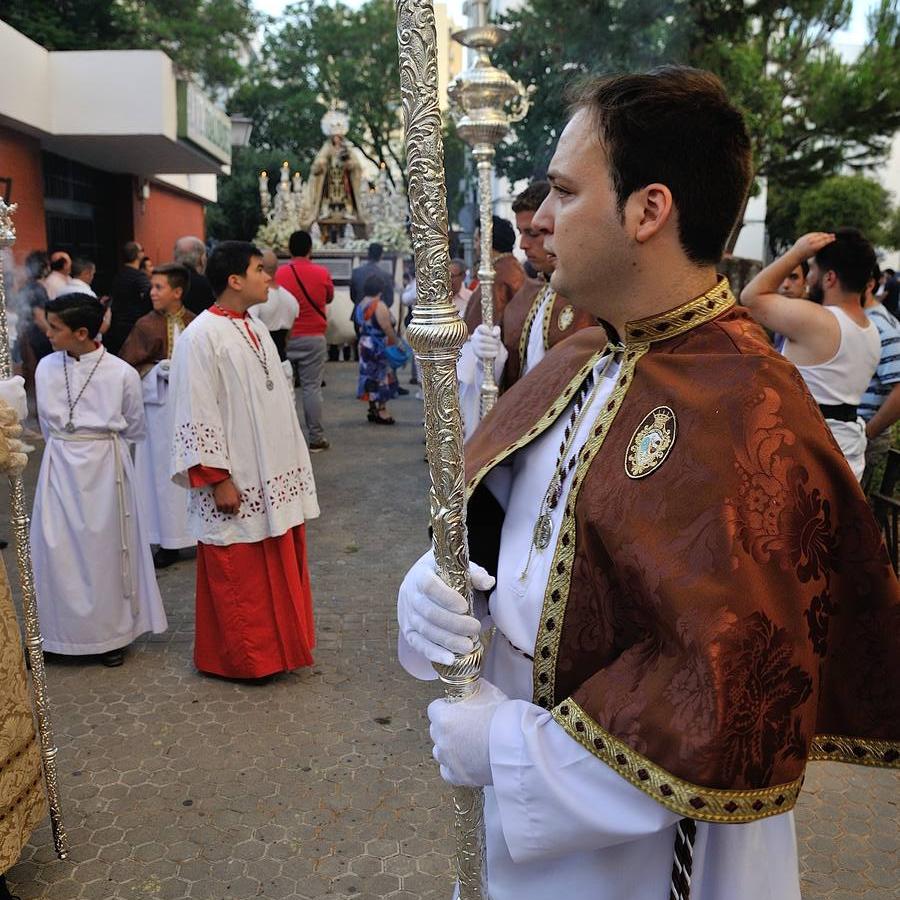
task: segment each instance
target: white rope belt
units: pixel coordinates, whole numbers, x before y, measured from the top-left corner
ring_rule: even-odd
[[[112,442],[114,455],[121,550],[121,572],[124,596],[130,601],[132,614],[136,616],[140,610],[133,581],[128,538],[128,521],[131,516],[127,503],[124,480],[124,468],[122,458],[122,445],[119,432],[110,431],[77,431],[72,433],[61,431],[50,431],[51,438],[67,442],[88,443],[98,441]]]

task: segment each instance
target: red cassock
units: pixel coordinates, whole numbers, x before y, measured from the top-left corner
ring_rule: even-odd
[[[285,534],[251,543],[237,543],[225,546],[198,543],[197,558],[195,664],[200,671],[231,678],[259,678],[313,664],[315,637],[304,523],[290,528]],[[197,465],[190,470],[191,487],[214,484],[228,477],[228,472]]]

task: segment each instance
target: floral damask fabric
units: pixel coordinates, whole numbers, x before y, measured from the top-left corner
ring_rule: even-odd
[[[639,785],[642,778],[658,787],[667,773],[703,790],[750,792],[776,787],[775,796],[758,799],[749,814],[768,815],[791,807],[776,786],[799,784],[815,735],[840,735],[894,745],[900,738],[900,592],[876,525],[858,485],[794,367],[772,351],[744,313],[697,300],[689,307],[629,329],[617,389],[621,405],[604,431],[581,452],[579,485],[570,493],[536,644],[534,701],[547,708],[571,735]],[[476,502],[484,473],[542,430],[542,422],[601,347],[599,333],[590,328],[564,342],[504,396],[467,446],[467,475]],[[642,478],[629,477],[624,462],[632,435],[650,411],[663,405],[674,411],[678,433],[665,461]],[[701,819],[705,800],[698,795],[689,801]],[[867,761],[893,765],[896,753]],[[724,815],[739,802],[720,803]],[[473,546],[474,558],[492,553]],[[610,746],[626,748],[612,757]]]

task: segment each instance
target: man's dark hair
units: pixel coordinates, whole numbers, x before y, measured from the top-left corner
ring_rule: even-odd
[[[289,240],[289,250],[292,256],[297,257],[304,257],[308,255],[312,247],[312,237],[307,231],[299,230],[291,234]]]
[[[52,258],[49,265],[52,271],[62,271],[65,267],[67,261],[65,257],[61,256],[54,260]],[[66,251],[52,251],[55,253],[62,253]]]
[[[75,278],[88,271],[95,270],[96,266],[94,262],[85,258],[77,257],[72,261],[71,276]]]
[[[809,269],[809,264],[808,260],[804,259],[800,261],[800,265],[804,278],[808,275]]]
[[[363,292],[364,296],[369,297],[381,296],[383,294],[384,286],[383,280],[376,275],[370,275],[364,280],[363,287]]]
[[[678,216],[679,239],[687,257],[697,264],[717,264],[742,209],[752,176],[751,144],[741,113],[731,104],[720,80],[709,72],[686,67],[664,66],[642,74],[629,74],[593,79],[583,83],[574,98],[572,113],[585,108],[593,118],[604,153],[621,215],[630,195],[651,183],[664,183],[671,192]]]
[[[98,334],[104,317],[105,309],[98,299],[87,294],[73,292],[62,295],[48,302],[45,307],[47,314],[52,313],[59,317],[67,327],[74,331],[84,327],[87,331],[90,338]]]
[[[205,273],[213,289],[215,296],[219,297],[226,289],[228,285],[228,280],[231,275],[245,276],[253,257],[261,257],[261,252],[253,243],[242,241],[223,241],[218,243],[209,256]],[[305,232],[294,232],[301,234]]]
[[[25,260],[25,267],[28,277],[32,279],[39,279],[45,276],[50,270],[49,255],[44,251],[36,250],[29,253]]]
[[[886,274],[889,278],[893,278],[894,277],[896,273],[894,272],[896,271],[891,268],[885,268],[884,270],[884,274]]]
[[[169,286],[173,289],[181,288],[183,293],[187,292],[190,280],[189,273],[186,266],[176,263],[168,263],[154,267],[151,275],[159,275],[163,276],[167,279]]]
[[[138,260],[143,252],[140,244],[134,241],[128,241],[123,246],[123,258],[125,263],[132,263]]]
[[[877,257],[873,246],[857,228],[843,228],[835,230],[835,240],[821,248],[815,255],[816,265],[824,272],[833,271],[843,289],[848,292],[863,292],[874,268],[877,264]]]
[[[377,242],[374,242],[369,244],[367,251],[367,256],[369,261],[377,262],[381,260],[383,255],[384,250],[383,245]]]
[[[515,198],[512,204],[512,210],[515,213],[526,212],[536,212],[550,192],[550,185],[548,181],[544,180],[539,180],[531,183]]]
[[[493,225],[492,240],[492,249],[499,253],[511,253],[515,247],[516,241],[516,234],[512,225],[507,219],[494,215],[492,218]]]

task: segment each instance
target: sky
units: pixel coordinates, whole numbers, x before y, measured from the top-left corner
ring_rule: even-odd
[[[849,28],[836,36],[836,45],[861,45],[866,38],[866,17],[869,10],[877,5],[878,0],[855,0],[853,10],[853,17]],[[289,3],[284,0],[253,0],[253,5],[259,10],[273,16],[278,16]],[[447,0],[448,10],[452,19],[459,23],[463,23],[463,14],[462,9],[464,0]],[[361,6],[364,0],[344,0],[349,6],[354,7]]]

